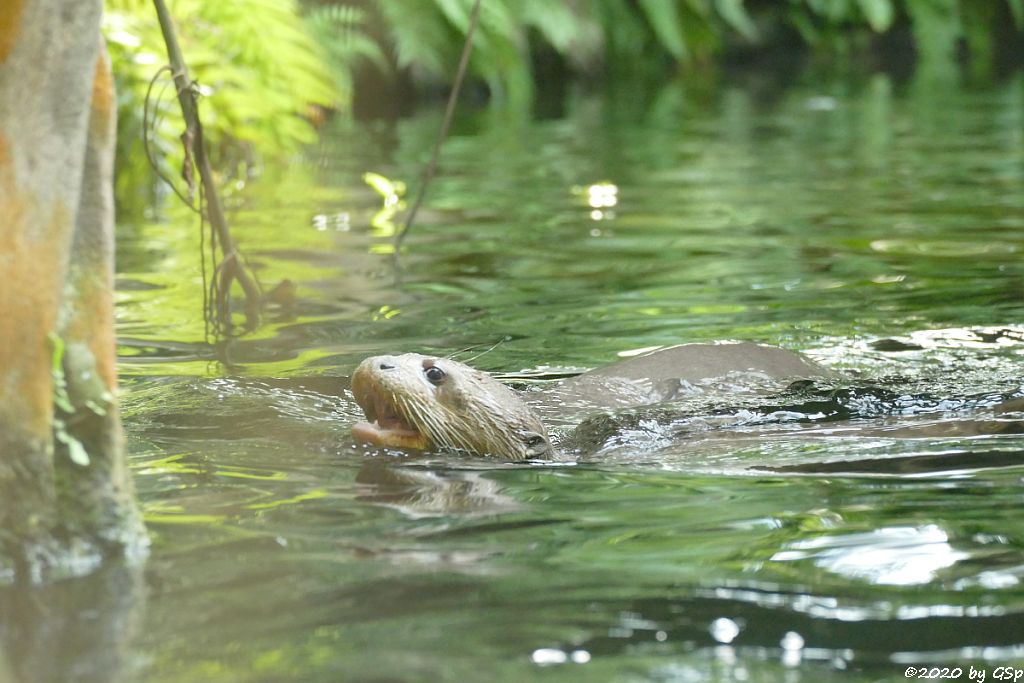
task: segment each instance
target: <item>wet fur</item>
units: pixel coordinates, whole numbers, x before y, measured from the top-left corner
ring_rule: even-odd
[[[430,448],[446,448],[512,460],[551,457],[554,452],[545,428],[538,417],[513,391],[488,375],[457,361],[411,354],[397,356],[378,356],[363,360],[353,376],[353,392],[363,409],[375,397],[387,401],[403,419],[425,435]],[[436,386],[427,379],[423,370],[431,366],[440,368],[446,375]],[[393,366],[382,370],[381,365]]]

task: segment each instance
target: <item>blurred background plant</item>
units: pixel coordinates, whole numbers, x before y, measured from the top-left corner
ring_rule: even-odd
[[[337,108],[347,105],[338,80],[328,65],[327,52],[303,20],[297,4],[289,0],[227,0],[215,3],[198,0],[176,0],[170,4],[187,64],[200,92],[200,110],[205,132],[215,166],[230,177],[242,178],[260,155],[273,155],[291,151],[315,139],[319,108]],[[159,67],[167,63],[166,50],[152,3],[147,0],[105,0],[104,31],[111,54],[118,95],[118,206],[122,212],[151,203],[143,190],[155,186],[142,146],[144,103],[149,84]],[[150,104],[151,144],[162,173],[169,178],[180,178],[183,158],[179,137],[185,129],[168,72],[156,82]]]
[[[836,57],[868,51],[887,40],[909,48],[907,57],[918,62],[948,61],[961,56],[990,67],[1000,51],[1019,56],[1023,47],[1024,0],[563,0],[484,0],[470,72],[487,87],[491,103],[514,106],[529,102],[540,77],[537,71],[566,78],[605,79],[679,68],[693,71],[712,67],[725,60],[758,59],[769,51],[807,52]],[[389,57],[393,68],[417,89],[443,88],[452,76],[473,0],[307,0],[306,6],[362,8],[361,25]]]
[[[484,0],[470,70],[478,91],[493,106],[528,111],[537,89],[556,87],[569,81],[663,78],[673,68],[695,74],[713,70],[723,63],[764,60],[768,55],[808,54],[837,62],[885,51],[926,70],[949,72],[960,60],[976,77],[991,73],[1007,58],[1019,60],[1024,51],[1024,0]],[[201,110],[216,164],[231,177],[243,177],[260,155],[284,154],[314,139],[316,126],[331,112],[347,114],[360,109],[377,114],[405,111],[416,97],[446,90],[467,30],[473,0],[225,0],[177,0],[171,4],[187,61],[202,91]],[[139,153],[144,97],[150,78],[167,59],[152,7],[148,0],[106,0],[105,31],[112,54],[120,105],[121,183],[145,174],[145,156]],[[180,167],[180,117],[172,94],[158,85],[154,147],[168,169]]]

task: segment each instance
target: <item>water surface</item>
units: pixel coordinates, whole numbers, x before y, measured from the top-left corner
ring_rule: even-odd
[[[65,629],[56,655],[28,647],[10,666],[33,680],[278,681],[904,680],[907,666],[996,667],[1024,660],[1024,440],[1016,407],[997,408],[1021,392],[1024,296],[1024,81],[1019,74],[987,87],[874,77],[826,84],[808,80],[768,89],[756,78],[724,82],[711,96],[674,82],[651,96],[568,96],[562,116],[536,120],[486,111],[465,113],[456,123],[426,205],[396,271],[382,198],[360,179],[367,170],[413,184],[430,150],[440,113],[430,110],[392,125],[335,123],[302,158],[266,170],[228,198],[236,236],[266,286],[288,277],[299,287],[294,311],[270,311],[268,325],[215,353],[204,341],[195,225],[185,211],[168,205],[153,222],[120,225],[119,313],[125,422],[138,491],[154,543],[144,575],[126,578],[111,571],[49,591]],[[799,350],[842,374],[843,380],[759,405],[726,401],[644,427],[589,457],[513,466],[442,454],[412,457],[353,444],[347,430],[361,413],[346,393],[347,378],[362,357],[380,352],[480,353],[474,363],[533,391],[549,377],[614,361],[620,353],[661,345],[724,339],[756,340]],[[55,638],[52,616],[35,618],[31,642]],[[547,418],[561,431],[573,420],[549,409]]]

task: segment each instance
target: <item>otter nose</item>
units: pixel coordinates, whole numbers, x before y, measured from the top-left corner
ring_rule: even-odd
[[[380,370],[388,370],[393,369],[396,367],[393,365],[389,364],[385,362],[381,362],[378,366]]]

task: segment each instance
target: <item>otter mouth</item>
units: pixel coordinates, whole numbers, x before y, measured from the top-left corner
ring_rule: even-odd
[[[361,441],[383,446],[424,450],[428,447],[428,439],[419,429],[402,415],[392,400],[371,383],[357,374],[353,377],[352,390],[357,403],[363,411],[368,421],[355,423],[352,428],[352,433],[355,438]]]

